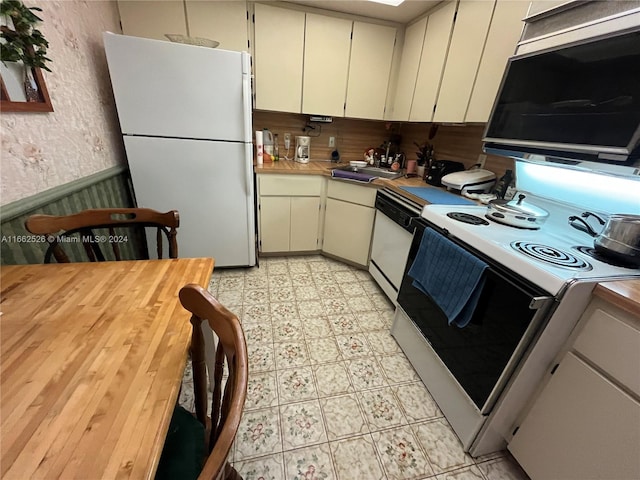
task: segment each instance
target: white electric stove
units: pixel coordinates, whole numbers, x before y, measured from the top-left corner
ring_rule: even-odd
[[[421,216],[463,241],[473,248],[492,258],[543,289],[556,296],[560,295],[567,282],[574,280],[598,280],[640,276],[640,269],[623,266],[596,253],[593,247],[593,237],[570,226],[568,220],[570,216],[580,216],[585,210],[577,207],[526,194],[526,201],[544,209],[549,212],[549,216],[544,224],[537,230],[523,229],[499,223],[485,217],[487,207],[483,205],[463,206],[437,205],[428,205],[423,208]],[[473,216],[471,220],[480,224],[464,222],[467,215]],[[600,227],[593,221],[596,230]]]
[[[475,457],[504,448],[509,441],[520,414],[535,392],[589,302],[593,288],[600,281],[640,278],[640,269],[611,263],[603,257],[596,258],[591,236],[570,226],[568,217],[581,215],[586,208],[521,192],[526,195],[526,201],[550,213],[539,229],[531,230],[502,224],[485,217],[487,205],[425,205],[418,221],[398,298],[398,306],[391,331],[454,429],[466,450]],[[430,297],[416,290],[408,270],[416,256],[423,232],[430,229],[443,235],[463,249],[489,264],[487,286],[483,288],[475,315],[477,320],[461,330],[448,326]],[[460,217],[472,217],[472,223],[461,222]],[[521,330],[512,330],[517,324]]]

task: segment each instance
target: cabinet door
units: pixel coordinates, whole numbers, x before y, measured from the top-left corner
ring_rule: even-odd
[[[320,197],[291,197],[291,215],[290,248],[291,251],[312,251],[318,249],[318,233],[320,205]]]
[[[246,1],[214,1],[186,0],[185,4],[190,36],[212,39],[221,43],[218,48],[235,51],[249,51],[248,40],[248,26]]]
[[[487,36],[495,2],[487,1],[461,0],[458,9],[451,43],[447,57],[433,121],[438,122],[463,122],[467,108],[485,42]]]
[[[285,252],[290,250],[290,197],[260,197],[260,252]]]
[[[369,253],[375,214],[375,209],[338,200],[327,198],[325,217],[323,251],[364,266],[368,265]]]
[[[344,110],[351,41],[352,21],[348,20],[307,13],[306,18],[304,64],[302,113],[336,116],[344,116]]]
[[[301,111],[303,65],[305,14],[302,12],[255,3],[255,44],[253,61],[255,76],[255,108],[259,109],[298,113]]]
[[[599,479],[603,478],[630,479],[640,478],[640,463],[638,459],[638,446],[640,442],[640,404],[570,352],[565,357],[518,430],[508,448],[532,479]]]
[[[527,11],[527,2],[517,2],[509,0],[498,0],[495,8],[481,61],[464,122],[487,122],[509,57],[515,53],[516,45],[520,38],[524,25],[522,21]]]
[[[456,9],[456,2],[448,2],[428,17],[422,53],[409,120],[428,122],[432,120],[435,105],[440,85],[453,25],[453,21]]]
[[[383,119],[385,107],[396,33],[396,29],[392,27],[370,24],[356,21],[353,25],[353,31],[347,91],[345,116],[349,117],[373,119]]]
[[[421,20],[409,26],[405,32],[405,37],[398,77],[394,107],[393,119],[399,121],[408,121],[413,99],[420,62],[427,23],[427,16]]]
[[[151,1],[133,1],[119,0],[118,5],[123,33],[127,35],[168,41],[164,34],[187,34],[183,0]]]

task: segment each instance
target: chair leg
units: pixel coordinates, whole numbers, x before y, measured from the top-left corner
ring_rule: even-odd
[[[243,480],[242,476],[235,469],[232,465],[227,462],[225,468],[224,479],[227,480]]]

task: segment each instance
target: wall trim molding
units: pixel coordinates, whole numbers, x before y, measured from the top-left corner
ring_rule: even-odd
[[[0,223],[4,223],[24,214],[65,197],[71,195],[92,185],[99,183],[128,171],[127,167],[123,165],[118,165],[52,188],[23,199],[12,202],[0,207]]]

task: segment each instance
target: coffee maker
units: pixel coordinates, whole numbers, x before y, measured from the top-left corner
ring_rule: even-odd
[[[296,136],[296,144],[294,160],[300,163],[308,163],[310,155],[310,136]]]

